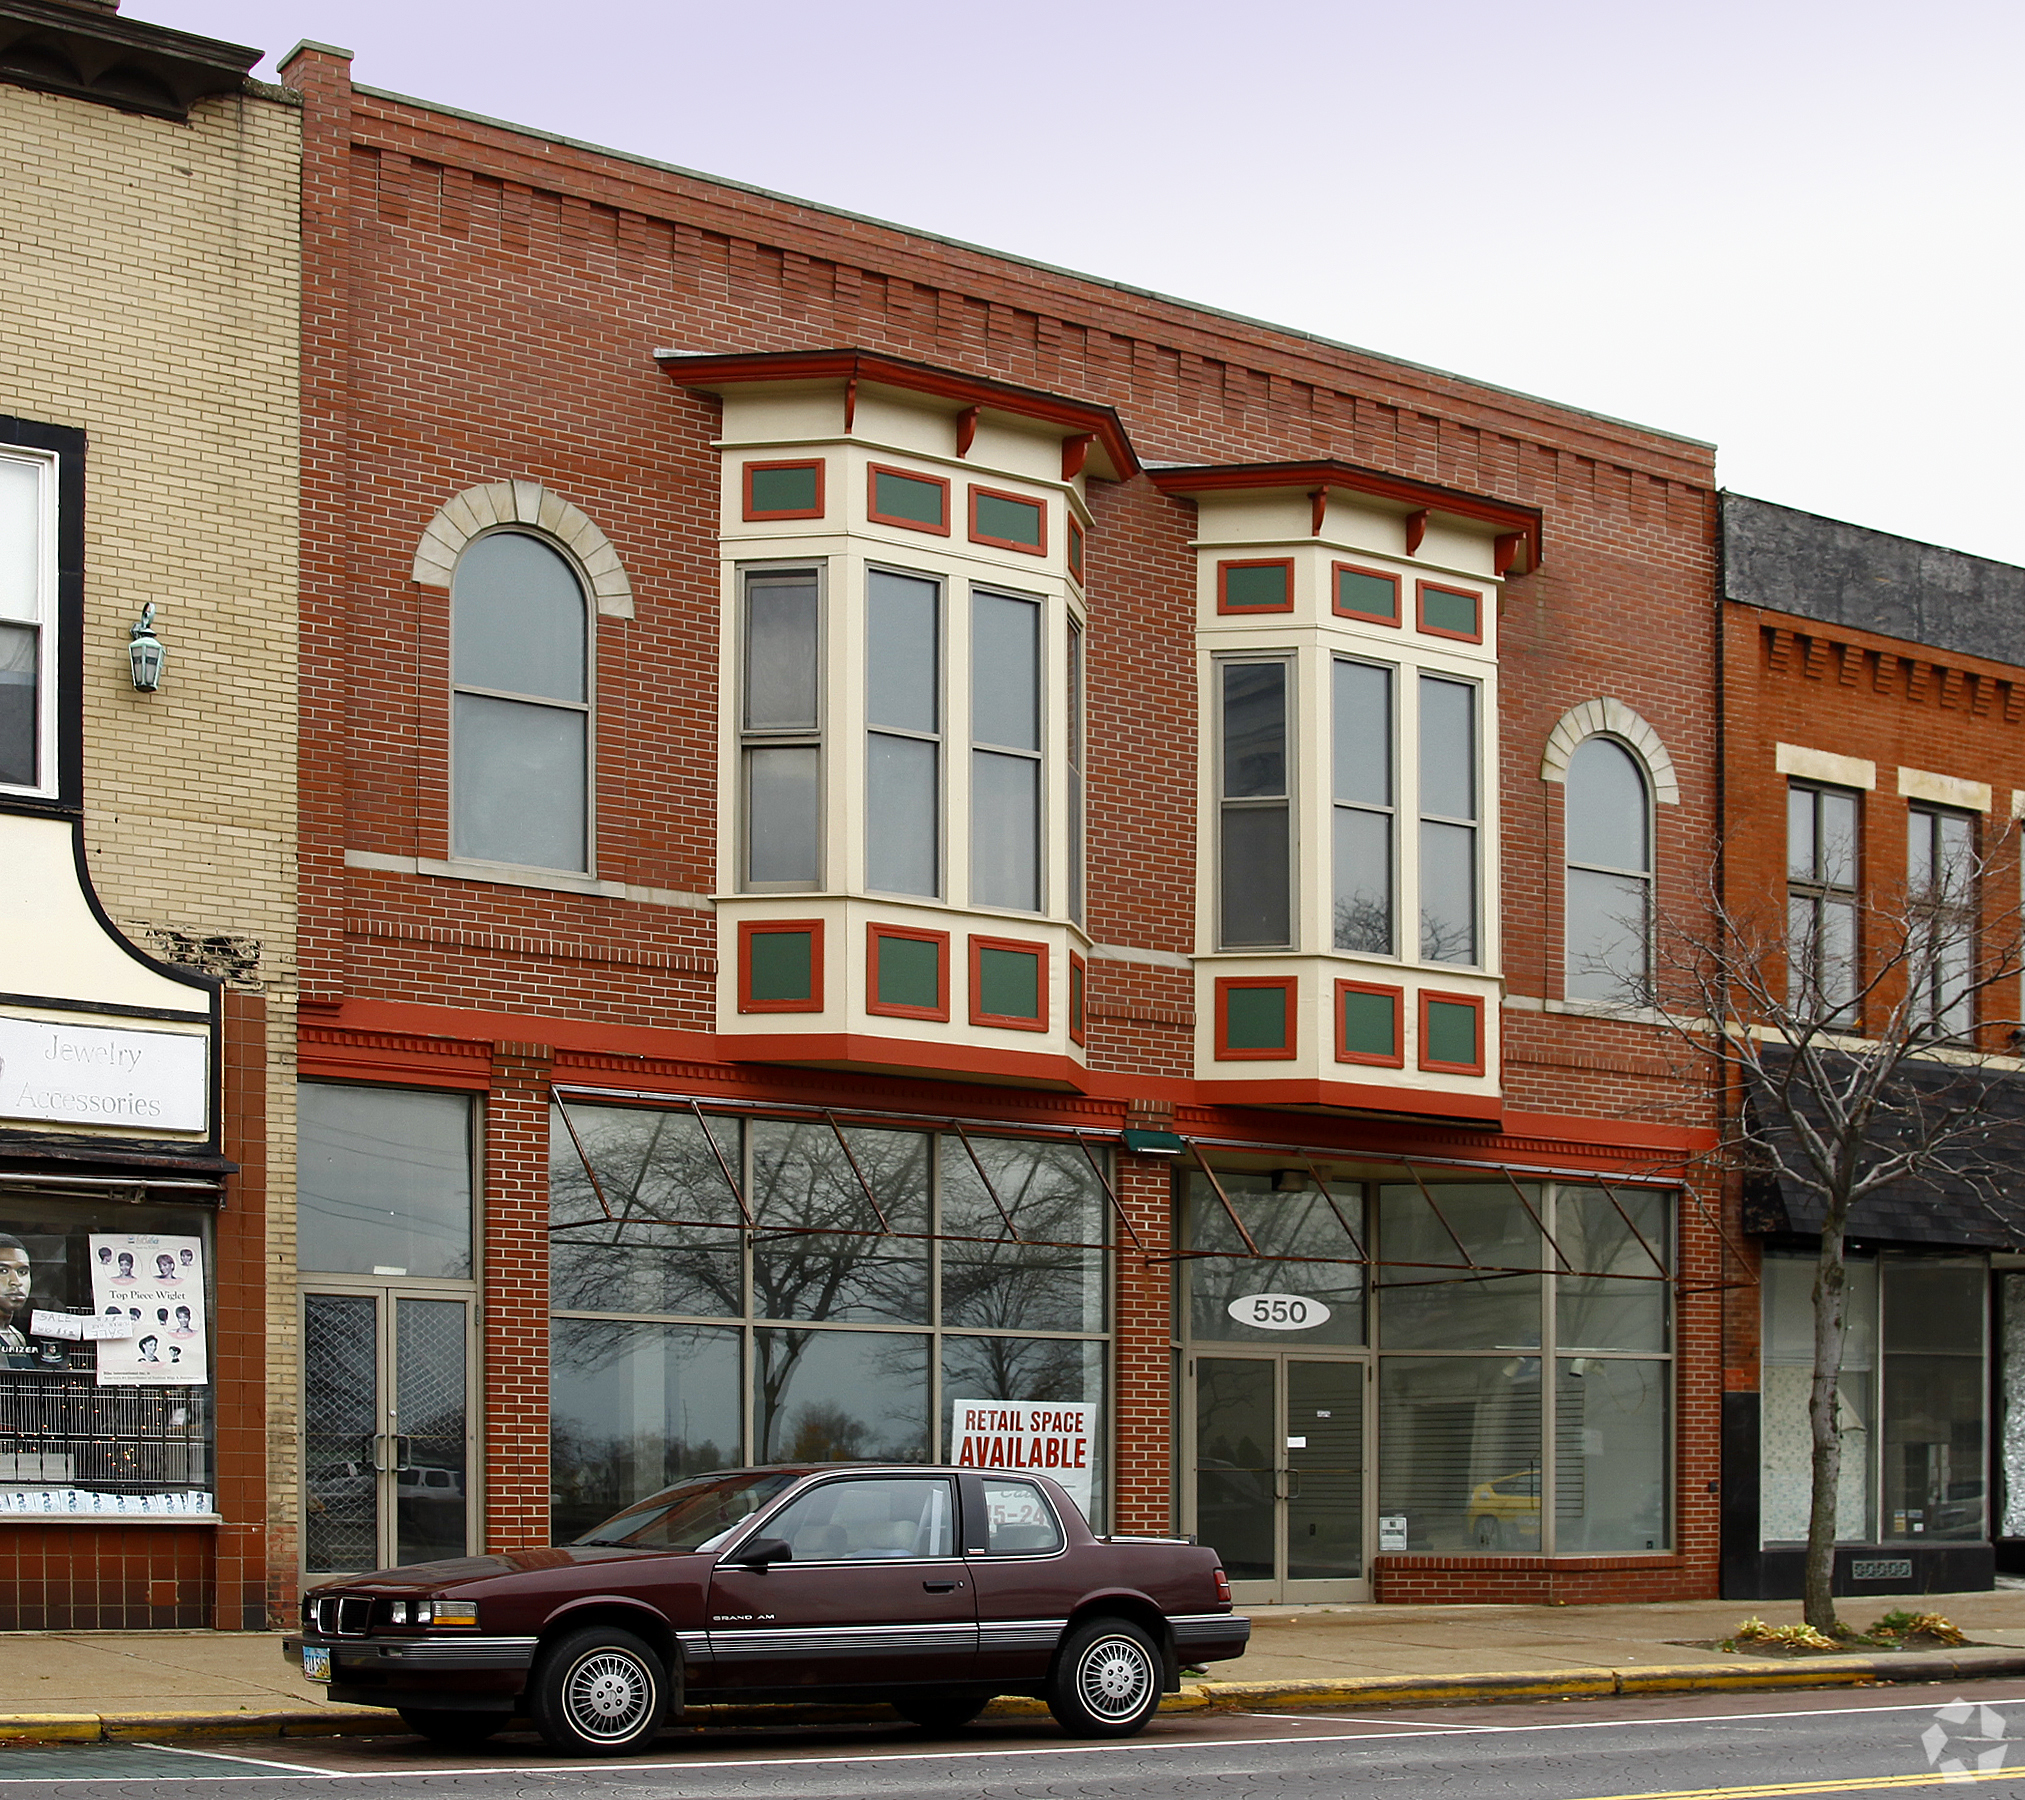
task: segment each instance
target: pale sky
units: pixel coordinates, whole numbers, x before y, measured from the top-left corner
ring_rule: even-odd
[[[1179,296],[1716,443],[1723,484],[1766,499],[2025,564],[2018,429],[2025,375],[2017,318],[2025,242],[2020,190],[2025,7],[1993,0],[1886,6],[1875,0],[1704,0],[1696,7],[1575,0],[1420,0],[1419,5],[1107,0],[1008,9],[871,0],[702,6],[678,0],[126,0],[125,14],[267,49],[261,75],[300,37],[352,48],[356,80]]]

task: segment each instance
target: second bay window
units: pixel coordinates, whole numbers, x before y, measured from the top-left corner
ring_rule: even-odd
[[[815,570],[753,572],[747,577],[744,596],[741,736],[746,813],[744,886],[751,891],[813,889],[820,885],[821,820],[819,682],[819,597]]]
[[[940,815],[942,706],[941,685],[941,584],[934,580],[876,568],[867,571],[867,693],[866,886],[878,891],[934,897],[941,893]]]
[[[1225,661],[1217,665],[1220,941],[1223,948],[1281,947],[1293,942],[1290,816],[1289,661],[1278,659]]]
[[[1389,956],[1394,953],[1394,808],[1392,671],[1339,656],[1333,659],[1333,868],[1332,938],[1335,949]]]

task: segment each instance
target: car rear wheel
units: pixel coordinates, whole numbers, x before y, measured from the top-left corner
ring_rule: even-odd
[[[533,1672],[529,1688],[530,1712],[536,1729],[551,1750],[572,1755],[621,1755],[644,1747],[658,1734],[667,1710],[667,1676],[659,1659],[644,1641],[621,1629],[592,1626],[563,1636],[545,1649]]]
[[[940,1731],[960,1728],[975,1719],[987,1703],[987,1697],[979,1695],[909,1695],[895,1698],[890,1703],[903,1719],[924,1729]]]
[[[508,1721],[506,1714],[480,1711],[444,1711],[401,1708],[398,1715],[411,1730],[434,1743],[448,1747],[474,1746],[487,1740],[504,1728]]]
[[[1123,1737],[1140,1731],[1158,1707],[1162,1688],[1161,1657],[1150,1636],[1140,1626],[1119,1618],[1098,1618],[1072,1631],[1060,1650],[1047,1692],[1048,1707],[1065,1729],[1076,1735]]]

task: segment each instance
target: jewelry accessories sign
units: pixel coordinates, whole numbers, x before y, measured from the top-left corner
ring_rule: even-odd
[[[0,1118],[112,1126],[159,1131],[203,1132],[208,1126],[210,1045],[207,1035],[86,1026],[0,1014]]]
[[[1088,1519],[1092,1504],[1096,1411],[1094,1404],[956,1399],[952,1404],[952,1436],[957,1466],[1042,1473],[1060,1484]]]
[[[94,1310],[107,1323],[122,1315],[131,1327],[131,1336],[100,1339],[97,1345],[97,1381],[99,1385],[203,1386],[208,1380],[204,1278],[201,1238],[143,1233],[89,1235]]]

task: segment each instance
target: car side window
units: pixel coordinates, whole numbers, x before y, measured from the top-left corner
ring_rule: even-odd
[[[1053,1553],[1064,1547],[1061,1527],[1043,1492],[1031,1482],[986,1477],[981,1481],[988,1532],[987,1543],[991,1555],[1032,1555]]]
[[[766,1535],[786,1540],[796,1563],[847,1560],[941,1558],[953,1555],[953,1487],[946,1478],[888,1477],[828,1481],[789,1505],[763,1528]]]

